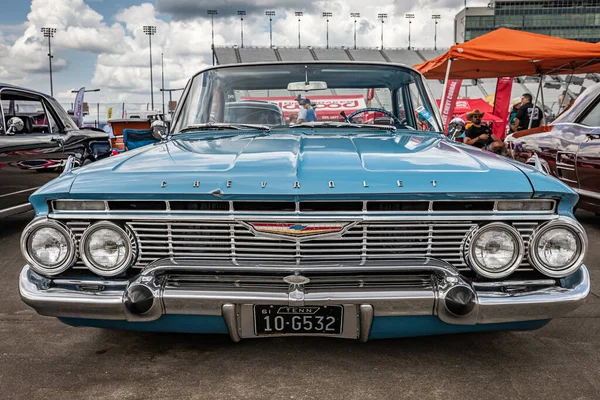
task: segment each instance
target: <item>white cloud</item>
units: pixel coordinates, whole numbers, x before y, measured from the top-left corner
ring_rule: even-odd
[[[438,47],[447,47],[452,44],[453,18],[462,5],[462,0],[419,0],[412,2],[388,0],[380,0],[375,9],[358,0],[340,0],[305,2],[274,0],[257,0],[250,4],[245,1],[233,0],[220,5],[211,0],[157,0],[156,7],[148,2],[121,10],[115,10],[115,15],[101,15],[82,0],[32,0],[30,12],[24,25],[10,29],[0,29],[0,54],[7,55],[0,64],[0,80],[23,84],[32,81],[34,77],[48,74],[47,42],[39,30],[44,26],[58,28],[52,43],[54,52],[53,67],[55,73],[64,74],[77,67],[77,60],[65,59],[65,50],[88,52],[96,56],[95,69],[86,75],[93,77],[87,85],[101,88],[101,92],[94,95],[102,101],[148,101],[150,73],[149,65],[148,38],[141,29],[145,25],[155,25],[157,32],[152,38],[155,100],[159,98],[161,63],[160,54],[164,51],[165,87],[183,87],[190,76],[211,62],[211,23],[206,14],[206,8],[216,8],[220,11],[215,20],[215,45],[240,44],[240,22],[235,10],[245,8],[244,33],[245,45],[269,46],[268,18],[264,14],[264,9],[275,9],[277,14],[273,22],[273,39],[276,46],[297,46],[297,20],[293,11],[302,10],[302,45],[325,46],[326,27],[322,11],[333,12],[329,25],[330,46],[352,46],[353,26],[350,12],[361,12],[362,16],[358,25],[358,46],[373,47],[379,46],[381,25],[376,18],[377,13],[388,13],[384,28],[385,47],[407,47],[408,25],[403,13],[410,12],[417,14],[412,26],[412,46],[417,47],[433,47],[433,22],[430,14],[442,14],[438,29]],[[71,88],[62,87],[57,90],[57,98],[72,102]],[[470,1],[470,6],[485,5],[487,0]]]

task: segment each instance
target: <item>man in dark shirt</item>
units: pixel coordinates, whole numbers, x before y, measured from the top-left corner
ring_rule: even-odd
[[[536,128],[542,125],[544,117],[543,111],[539,107],[532,105],[532,97],[529,93],[522,94],[522,101],[521,105],[518,110],[512,126],[511,125],[512,130],[517,131],[529,129],[530,118],[531,120],[531,128]]]
[[[501,152],[504,146],[503,142],[493,134],[488,126],[482,123],[482,118],[484,114],[477,109],[467,114],[467,119],[473,123],[465,132],[465,143],[472,146],[497,153]]]

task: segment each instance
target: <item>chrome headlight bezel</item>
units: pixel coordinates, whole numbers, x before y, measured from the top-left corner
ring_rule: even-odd
[[[107,221],[100,221],[89,226],[83,233],[80,240],[79,245],[80,256],[84,264],[93,272],[98,275],[106,277],[110,277],[118,275],[122,273],[132,265],[137,255],[136,252],[136,248],[133,237],[125,229],[114,223]],[[86,251],[86,244],[92,234],[101,229],[109,229],[120,235],[126,244],[126,254],[122,262],[118,264],[115,268],[108,270],[98,266],[98,265]]]
[[[507,277],[511,274],[518,268],[522,261],[525,253],[525,247],[523,239],[518,230],[512,226],[501,222],[493,222],[477,228],[472,231],[467,239],[465,251],[465,257],[468,265],[480,276],[491,279],[499,279]],[[485,233],[494,230],[503,231],[509,235],[514,240],[515,248],[515,252],[510,264],[500,271],[491,271],[487,269],[479,263],[474,253],[475,249],[474,244],[481,235]]]
[[[561,217],[540,226],[532,233],[529,243],[529,259],[533,267],[543,274],[553,278],[563,278],[572,274],[579,269],[587,252],[588,243],[587,234],[581,225],[576,221],[570,218]],[[537,252],[537,246],[539,241],[543,235],[553,229],[565,229],[571,231],[578,240],[578,253],[571,263],[560,269],[552,268],[545,265]]]
[[[32,222],[25,228],[21,236],[20,243],[21,252],[32,269],[41,274],[47,276],[52,276],[60,274],[68,269],[75,263],[77,255],[77,249],[75,239],[73,234],[68,227],[58,221],[46,219],[40,219]],[[49,228],[54,229],[64,236],[66,240],[68,248],[67,255],[64,261],[54,266],[45,266],[38,262],[31,254],[31,238],[34,233],[43,228]]]

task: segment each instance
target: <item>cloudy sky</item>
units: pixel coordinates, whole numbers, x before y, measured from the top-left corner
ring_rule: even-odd
[[[463,5],[463,0],[378,0],[373,8],[364,6],[370,3],[360,0],[313,0],[309,1],[287,0],[149,0],[20,0],[5,3],[0,14],[0,82],[16,84],[49,93],[47,42],[40,32],[41,27],[57,28],[52,44],[53,55],[54,95],[62,102],[72,102],[74,96],[70,91],[81,87],[100,88],[101,92],[88,95],[88,102],[149,102],[149,67],[148,38],[141,29],[145,25],[156,25],[157,32],[153,39],[155,97],[160,95],[160,53],[164,53],[165,87],[183,87],[191,75],[211,62],[210,44],[211,40],[210,20],[206,15],[207,8],[219,10],[215,20],[215,45],[232,45],[240,43],[240,22],[236,10],[245,10],[247,14],[244,21],[244,45],[269,46],[269,22],[264,10],[276,10],[273,25],[274,46],[297,46],[298,26],[294,11],[303,11],[301,32],[303,45],[325,46],[325,22],[321,15],[325,11],[334,13],[329,24],[330,46],[352,45],[352,22],[349,12],[360,12],[357,40],[358,46],[375,47],[379,45],[381,24],[377,20],[377,13],[388,13],[384,33],[386,47],[406,47],[408,42],[408,27],[404,13],[415,13],[412,28],[412,45],[418,48],[433,47],[433,29],[432,14],[440,14],[442,18],[438,26],[438,48],[452,45],[453,18]],[[488,0],[469,0],[469,6],[486,5]]]

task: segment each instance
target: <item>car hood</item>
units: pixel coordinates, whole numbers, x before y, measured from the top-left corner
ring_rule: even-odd
[[[73,171],[75,177],[70,188],[73,197],[145,197],[178,198],[182,196],[236,198],[256,196],[339,196],[360,198],[373,196],[454,198],[458,195],[471,198],[500,197],[530,197],[533,191],[529,180],[522,171],[504,158],[447,140],[439,134],[422,133],[395,133],[359,134],[329,130],[325,132],[305,132],[255,135],[245,134],[212,136],[193,134],[176,136],[169,141],[137,149]]]

